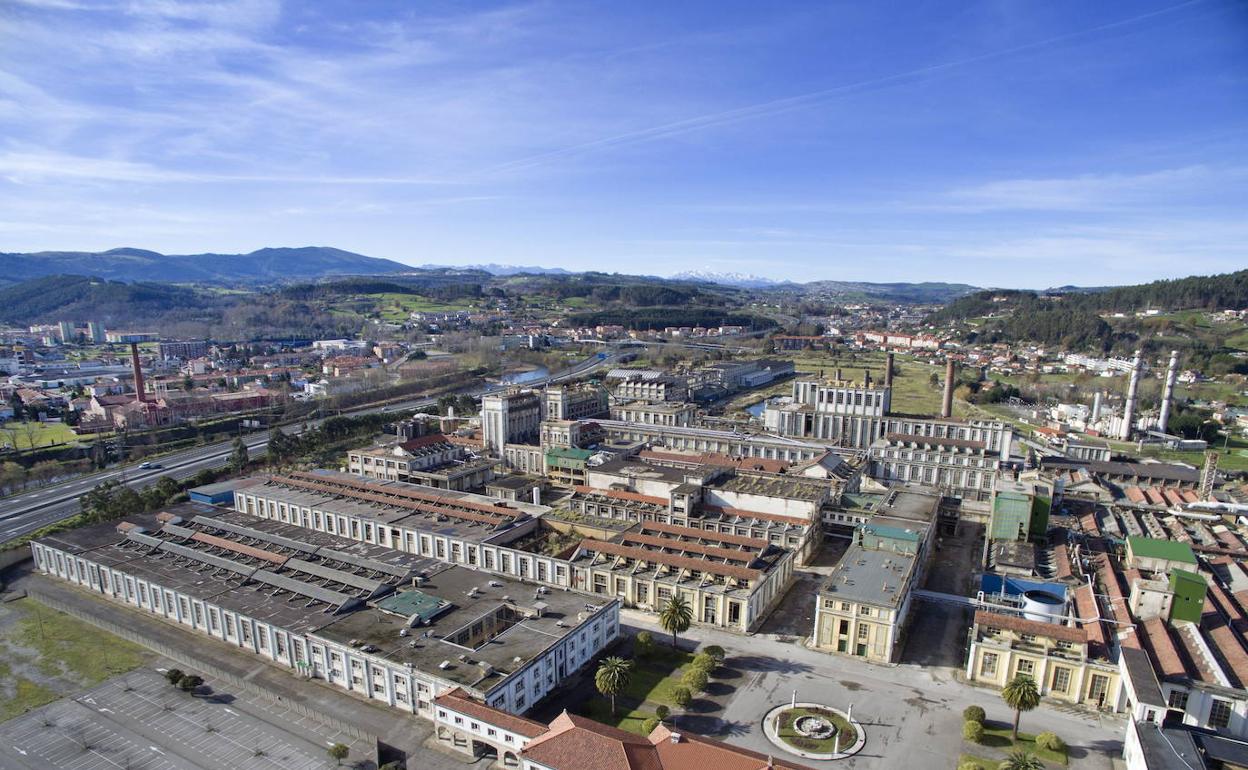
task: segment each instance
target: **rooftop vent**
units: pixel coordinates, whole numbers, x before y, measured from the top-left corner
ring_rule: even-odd
[[[682,735],[680,733],[672,732],[669,739],[671,743],[676,744],[680,743],[682,739]]]
[[[450,668],[452,664],[450,660],[445,660],[438,664],[438,668],[441,670],[445,670]]]

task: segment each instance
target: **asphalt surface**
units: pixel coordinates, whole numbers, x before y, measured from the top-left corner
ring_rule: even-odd
[[[160,463],[160,468],[140,469],[137,464],[105,470],[52,486],[3,499],[0,503],[0,544],[75,515],[80,511],[79,497],[102,482],[116,480],[136,489],[142,489],[155,483],[164,475],[179,480],[189,478],[202,470],[221,467],[226,463],[232,450],[232,438],[227,440],[164,456],[151,462]],[[595,356],[547,377],[524,383],[529,387],[561,382],[583,376],[599,368],[613,366],[625,353],[617,353],[604,358]],[[341,414],[366,414],[387,411],[398,412],[430,406],[436,402],[434,398],[421,398],[387,405],[343,410]],[[268,441],[268,431],[244,437],[252,458],[264,453]],[[463,391],[476,397],[503,389],[504,385],[490,384]],[[296,435],[303,430],[302,423],[281,428],[285,432]],[[309,427],[319,425],[323,418],[308,421]]]

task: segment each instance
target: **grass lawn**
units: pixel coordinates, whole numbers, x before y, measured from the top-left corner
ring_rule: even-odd
[[[848,748],[853,746],[857,738],[856,729],[836,713],[823,709],[806,708],[798,707],[781,713],[779,717],[778,734],[782,740],[798,749],[814,753],[834,753],[841,747]],[[817,715],[829,720],[835,725],[837,731],[831,738],[819,739],[809,738],[798,733],[794,725],[797,719],[806,715]]]
[[[660,705],[667,705],[671,710],[676,711],[672,696],[673,690],[681,685],[680,679],[683,667],[693,660],[694,654],[670,648],[658,642],[652,653],[647,657],[635,660],[628,687],[617,697],[618,714],[612,716],[609,699],[597,694],[587,700],[581,710],[584,715],[603,723],[643,735],[641,725],[646,719],[656,716],[654,709]]]
[[[1035,743],[1035,736],[1031,734],[1020,732],[1018,740],[1011,742],[1011,727],[1007,725],[985,723],[984,735],[982,745],[1001,749],[1006,752],[1016,749],[1022,749],[1049,763],[1066,766],[1068,760],[1066,751],[1056,752],[1037,747]]]
[[[143,648],[62,613],[47,608],[30,599],[23,599],[2,605],[0,620],[0,721],[86,688],[142,665],[148,654]]]
[[[63,423],[28,421],[9,421],[0,428],[0,445],[10,445],[20,450],[71,442],[79,439],[71,427]]]
[[[1001,760],[990,759],[975,755],[969,754],[959,754],[958,767],[961,767],[963,764],[973,762],[977,764],[985,770],[994,770],[1000,764]]]

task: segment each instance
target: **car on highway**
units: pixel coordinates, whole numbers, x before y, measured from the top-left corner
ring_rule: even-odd
[[[160,469],[164,467],[160,463],[144,462],[137,467],[140,469]]]

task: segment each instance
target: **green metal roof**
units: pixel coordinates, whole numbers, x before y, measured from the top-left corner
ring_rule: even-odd
[[[1152,558],[1189,563],[1195,565],[1197,561],[1193,551],[1188,544],[1176,541],[1130,536],[1127,540],[1128,547],[1134,556],[1146,558]]]
[[[418,590],[404,590],[396,593],[377,602],[376,606],[381,610],[405,617],[417,615],[424,621],[430,620],[451,608],[450,602]]]

